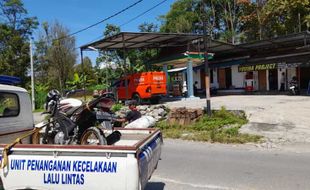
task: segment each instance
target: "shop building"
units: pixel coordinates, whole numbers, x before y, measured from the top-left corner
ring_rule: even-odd
[[[122,50],[125,57],[127,50],[134,49],[157,49],[160,53],[155,61],[147,64],[156,64],[162,67],[165,72],[168,79],[167,87],[172,92],[176,83],[182,83],[178,86],[187,86],[187,97],[193,97],[193,86],[197,80],[196,87],[201,90],[205,90],[205,68],[203,62],[203,52],[207,52],[209,62],[211,87],[226,91],[279,91],[282,83],[284,80],[284,89],[288,89],[288,83],[294,75],[295,76],[301,89],[307,89],[309,86],[310,74],[310,31],[303,32],[244,44],[234,45],[209,39],[207,43],[207,47],[204,47],[203,36],[198,34],[151,33],[146,33],[124,32],[85,45],[81,47],[81,58],[84,51],[95,50]],[[198,57],[185,56],[185,52],[196,52]],[[124,65],[128,65],[125,58]],[[210,58],[209,55],[215,55]]]
[[[217,88],[219,91],[234,92],[256,91],[261,92],[271,91],[276,92],[289,89],[289,83],[293,77],[297,77],[300,89],[308,90],[310,83],[310,32],[303,32],[301,33],[293,34],[276,38],[238,45],[234,45],[213,41],[208,42],[210,43],[208,51],[214,53],[214,58],[209,61],[211,86]],[[204,75],[205,77],[204,65],[202,62],[193,67],[193,80],[198,82],[197,88],[205,89]],[[186,67],[173,70],[168,74],[178,73],[179,78],[186,80]],[[283,89],[281,89],[281,83],[283,83]]]

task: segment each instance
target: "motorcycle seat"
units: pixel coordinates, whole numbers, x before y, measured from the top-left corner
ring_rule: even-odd
[[[66,116],[71,117],[74,112],[81,107],[79,106],[70,108],[65,112]]]

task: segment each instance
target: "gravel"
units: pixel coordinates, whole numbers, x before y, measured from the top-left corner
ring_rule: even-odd
[[[244,110],[249,122],[240,129],[240,132],[261,135],[265,137],[265,143],[261,146],[270,147],[275,147],[279,145],[299,143],[310,143],[310,96],[296,96],[274,95],[247,95],[249,96],[242,95],[238,96],[234,95],[235,96],[227,96],[211,97],[211,103],[212,109],[220,109],[223,105],[229,110]],[[185,100],[170,102],[166,102],[165,104],[169,108],[179,107],[198,108],[204,108],[206,101],[205,99],[196,99],[194,100]]]

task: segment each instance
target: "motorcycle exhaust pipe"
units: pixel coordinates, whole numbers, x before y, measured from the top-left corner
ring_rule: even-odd
[[[107,143],[109,145],[111,145],[119,141],[122,135],[121,134],[119,131],[115,131],[113,132],[109,135],[106,137]]]

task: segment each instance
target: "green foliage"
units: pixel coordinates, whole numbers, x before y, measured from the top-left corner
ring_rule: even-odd
[[[177,0],[171,7],[170,11],[166,14],[159,17],[162,23],[160,30],[163,32],[178,32],[203,33],[203,23],[205,21],[207,33],[214,39],[218,39],[226,42],[237,43],[258,40],[300,31],[304,31],[310,27],[310,21],[309,17],[310,7],[310,0],[261,0],[257,1],[243,0],[202,0]]]
[[[189,0],[177,0],[171,7],[170,11],[165,15],[160,16],[159,19],[161,20],[162,24],[160,30],[163,32],[168,32],[185,33],[189,33],[193,32],[195,27],[195,23],[198,23],[197,10],[195,10],[197,7],[197,1]]]
[[[85,75],[90,82],[91,80],[91,84],[89,85],[93,85],[97,84],[98,81],[97,74],[94,67],[93,68],[92,63],[89,57],[84,57],[83,60],[83,66],[80,64],[74,66],[74,73],[76,73],[80,76]]]
[[[158,30],[158,26],[157,24],[144,22],[145,23],[140,24],[138,27],[139,31],[142,32],[157,32]]]
[[[112,82],[117,80],[121,77],[128,74],[152,70],[151,66],[147,64],[150,60],[154,58],[157,54],[156,50],[130,50],[126,52],[126,63],[124,60],[124,53],[121,51],[115,51],[109,50],[111,51],[99,51],[100,56],[96,59],[95,74],[97,78],[98,84],[105,84],[109,87],[111,86]],[[153,23],[144,23],[138,26],[141,32],[157,32],[157,25]],[[114,25],[108,24],[105,29],[104,34],[105,37],[111,36],[116,34],[120,32],[120,28]]]
[[[48,91],[49,87],[47,84],[36,83],[35,86],[35,108],[38,109],[44,109],[44,105]]]
[[[88,75],[81,75],[80,77],[78,73],[74,73],[74,75],[73,80],[69,81],[66,83],[68,88],[68,89],[72,90],[77,89],[82,89],[84,86],[84,84],[87,89],[91,84],[95,82],[94,80],[90,79],[88,79]]]
[[[101,90],[103,90],[107,88],[108,87],[104,84],[96,84],[98,85],[93,85],[88,87],[88,89],[87,87],[88,91]]]
[[[124,106],[121,104],[117,103],[113,105],[111,109],[113,112],[118,112],[116,111],[122,110],[120,109]]]
[[[29,54],[29,38],[31,34],[38,24],[37,18],[33,17],[27,17],[27,11],[24,7],[23,3],[19,0],[0,0],[0,74],[16,76],[20,77],[22,80],[22,86],[26,87],[26,83],[29,79],[27,76],[27,72],[30,65]]]
[[[107,24],[105,28],[105,30],[103,34],[104,34],[104,37],[109,37],[117,34],[120,33],[120,27],[117,26],[113,24]]]
[[[42,28],[43,30],[40,34],[39,39],[36,43],[35,64],[35,71],[36,79],[41,83],[48,83],[49,87],[53,89],[58,89],[62,92],[66,87],[66,83],[73,78],[74,70],[73,68],[76,63],[77,54],[75,48],[75,38],[71,36],[68,38],[69,30],[60,23],[56,21],[51,24],[47,23],[43,23]]]
[[[213,115],[210,117],[206,115],[196,122],[191,125],[187,126],[174,125],[170,125],[163,121],[158,123],[157,126],[159,128],[163,131],[164,136],[170,138],[179,138],[187,140],[206,141],[212,142],[231,143],[236,143],[257,142],[260,140],[260,136],[245,134],[239,134],[239,128],[248,122],[244,114],[239,114],[237,115],[229,111],[228,111],[223,107],[218,111],[213,111]]]

